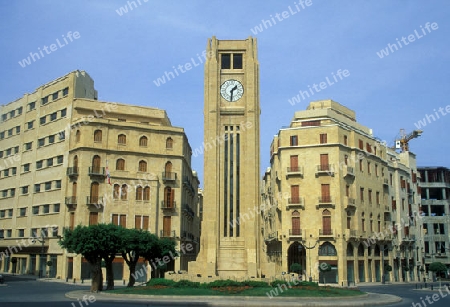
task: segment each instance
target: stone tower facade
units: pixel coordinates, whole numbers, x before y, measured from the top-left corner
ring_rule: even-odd
[[[260,141],[259,123],[260,113],[259,90],[259,64],[257,58],[257,50],[256,39],[251,37],[245,40],[218,40],[214,37],[208,40],[207,49],[208,58],[205,64],[204,143],[205,148],[204,159],[204,171],[205,185],[203,219],[200,253],[196,261],[189,264],[189,273],[223,277],[258,277],[260,240],[258,235],[259,223],[258,214],[259,210],[260,159],[259,155]]]

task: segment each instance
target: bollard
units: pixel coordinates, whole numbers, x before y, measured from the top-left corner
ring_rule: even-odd
[[[123,280],[123,285],[125,285],[125,280]]]
[[[81,279],[81,283],[83,284],[84,283],[84,279]]]
[[[68,282],[69,278],[67,276],[66,278],[66,282]]]
[[[74,278],[73,281],[74,285],[76,282],[76,278]]]

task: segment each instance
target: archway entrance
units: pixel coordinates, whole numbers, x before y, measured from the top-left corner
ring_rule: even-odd
[[[292,243],[289,248],[288,251],[288,265],[286,269],[286,273],[290,271],[290,266],[294,263],[298,263],[302,266],[302,270],[303,272],[306,268],[306,250],[301,243],[297,242]]]

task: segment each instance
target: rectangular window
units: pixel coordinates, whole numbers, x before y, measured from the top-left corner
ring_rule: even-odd
[[[43,205],[43,213],[46,214],[50,212],[50,205],[46,204],[47,205]]]
[[[41,99],[41,105],[44,105],[48,103],[48,96],[44,97]]]
[[[67,113],[67,109],[65,108],[66,109],[62,109],[61,112],[61,117],[66,117]]]
[[[301,126],[303,127],[314,126],[319,126],[321,125],[321,121],[319,120],[315,120],[311,121],[305,121],[301,122]]]
[[[23,165],[23,172],[29,172],[30,170],[30,163],[27,163]]]
[[[36,169],[41,169],[43,166],[43,160],[39,160],[41,161],[37,161],[36,164]]]
[[[48,182],[46,182],[45,185],[45,189],[46,191],[50,190],[52,186],[52,182],[50,181]]]
[[[361,173],[363,170],[363,161],[361,158],[359,161],[359,166]]]
[[[348,185],[346,185],[346,196],[349,197],[350,195],[350,186]]]
[[[21,107],[20,106],[17,110],[18,115],[21,115],[22,113],[23,108]]]
[[[51,114],[50,115],[50,120],[53,121],[57,119],[57,113],[55,112]]]
[[[29,186],[24,186],[22,187],[21,188],[21,193],[24,194],[28,194],[28,190]]]
[[[28,105],[28,111],[30,111],[35,110],[36,106],[36,102],[34,101],[35,102],[30,102]]]
[[[25,148],[24,149],[25,151],[33,149],[32,148],[32,142],[27,142],[29,143],[25,143]]]
[[[369,162],[367,162],[367,168],[368,174],[371,174],[371,163]]]
[[[368,192],[368,199],[370,206],[372,203],[372,190],[369,189]]]
[[[55,141],[55,135],[50,135],[49,138],[49,144],[53,144]]]
[[[53,158],[49,158],[48,160],[47,158],[47,167],[53,166]]]
[[[18,168],[15,167],[11,168],[11,171],[13,176],[16,175],[17,171],[17,169]]]
[[[98,212],[90,212],[89,215],[89,225],[97,225],[98,223]]]
[[[56,92],[52,94],[52,100],[54,100],[58,99],[58,96],[59,92]]]
[[[67,87],[63,89],[63,96],[67,96],[69,92],[69,88]]]
[[[16,155],[19,151],[19,146],[15,146],[17,147],[14,147],[14,152]]]
[[[38,215],[39,213],[39,206],[34,206],[33,205],[32,210],[33,215]]]
[[[230,69],[231,67],[231,54],[227,53],[225,54],[221,54],[221,69]]]
[[[359,149],[363,150],[364,146],[364,142],[361,140],[359,140]]]
[[[375,175],[378,177],[379,176],[378,171],[378,166],[379,165],[375,164]]]
[[[59,189],[61,188],[61,182],[63,181],[59,180],[56,180],[56,188]]]
[[[4,172],[4,177],[9,177],[9,169],[5,169]]]
[[[5,132],[3,131],[1,132],[0,133],[0,140],[4,139]]]
[[[40,124],[42,125],[46,123],[46,116],[44,116],[40,118]]]
[[[64,155],[63,157],[63,155],[59,155],[58,157],[57,155],[57,164],[62,164],[63,162]]]
[[[320,143],[322,144],[326,144],[327,142],[327,135],[326,133],[324,134],[320,134]]]
[[[298,146],[298,139],[297,135],[292,135],[294,136],[290,136],[290,146]]]
[[[10,148],[6,150],[6,156],[10,156],[12,153],[12,148]]]
[[[377,191],[376,194],[376,204],[379,205],[380,203],[380,192]]]
[[[16,134],[20,134],[20,129],[21,131],[20,127],[21,126],[16,126]]]
[[[8,130],[8,136],[12,136],[13,134],[13,129],[12,128]]]
[[[26,214],[27,208],[20,208],[19,211],[19,216],[24,217],[22,216],[26,216]]]
[[[233,54],[233,69],[242,69],[243,67],[243,55],[239,53],[235,54]]]
[[[45,138],[40,138],[42,139],[38,139],[38,148],[44,146],[45,144]]]
[[[348,145],[348,139],[347,135],[344,135],[344,145]]]
[[[31,122],[27,122],[27,129],[32,129],[33,127],[34,121],[29,121]]]
[[[360,190],[360,198],[361,202],[364,202],[364,188],[361,187]]]
[[[60,204],[54,204],[53,207],[53,212],[57,213],[60,212]]]
[[[12,188],[10,191],[10,197],[14,197],[15,195],[15,188]]]
[[[65,131],[64,130],[58,133],[59,137],[59,140],[65,140]]]

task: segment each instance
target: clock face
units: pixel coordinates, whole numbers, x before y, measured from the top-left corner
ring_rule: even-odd
[[[220,90],[221,92],[221,96],[226,100],[230,102],[234,102],[238,100],[243,96],[244,90],[243,86],[239,81],[232,79],[225,81],[221,86]]]

